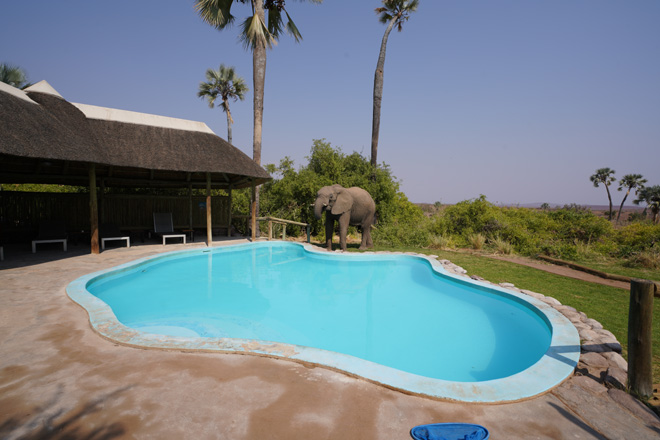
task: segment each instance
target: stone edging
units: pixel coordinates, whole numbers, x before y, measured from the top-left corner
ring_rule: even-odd
[[[438,260],[447,271],[457,275],[467,277],[485,283],[516,291],[535,298],[549,305],[569,319],[578,331],[580,337],[581,349],[580,361],[575,374],[589,376],[604,385],[626,390],[628,363],[621,355],[622,347],[614,335],[609,331],[603,328],[602,324],[570,306],[563,305],[555,298],[531,291],[517,288],[513,283],[502,283],[496,284],[476,275],[468,276],[466,270],[448,260]],[[438,259],[437,255],[428,255],[428,257]],[[422,256],[424,254],[414,254]]]

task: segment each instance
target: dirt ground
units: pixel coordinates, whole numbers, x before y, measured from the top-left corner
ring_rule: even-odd
[[[580,280],[599,284],[628,290],[630,287],[630,283],[621,281],[606,279],[567,267],[563,266],[555,265],[528,258],[517,256],[487,255],[491,258],[510,262],[545,271],[546,272]]]

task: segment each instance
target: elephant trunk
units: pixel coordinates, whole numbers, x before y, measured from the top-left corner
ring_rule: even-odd
[[[325,207],[326,206],[320,198],[318,198],[315,203],[314,208],[314,212],[315,216],[318,220],[322,218],[322,214]]]

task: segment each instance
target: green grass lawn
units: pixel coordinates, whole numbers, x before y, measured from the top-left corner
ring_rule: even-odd
[[[509,282],[519,288],[529,290],[553,297],[562,303],[573,307],[599,322],[616,336],[623,348],[623,355],[627,360],[627,334],[629,299],[629,292],[623,289],[615,288],[559,276],[529,267],[476,255],[447,251],[410,248],[396,248],[378,247],[373,250],[413,252],[438,255],[440,259],[447,259],[467,270],[469,275],[478,275],[494,283]],[[654,382],[660,382],[660,301],[657,297],[654,302],[653,341],[653,366]]]

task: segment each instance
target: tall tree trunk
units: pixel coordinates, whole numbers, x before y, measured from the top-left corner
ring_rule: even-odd
[[[609,203],[609,214],[608,218],[611,222],[613,215],[613,207],[611,195],[609,189],[609,185],[605,184],[606,189],[608,197]]]
[[[226,107],[227,121],[227,130],[228,134],[227,135],[227,139],[228,143],[233,145],[232,142],[232,124],[233,122],[230,111],[228,106]]]
[[[253,50],[253,86],[254,90],[253,99],[254,128],[253,131],[253,159],[259,166],[261,163],[262,126],[263,114],[264,95],[266,64],[266,49],[265,45],[257,44]],[[252,0],[252,4],[255,12],[265,24],[265,13],[262,0]],[[255,193],[256,209],[256,214],[258,217],[259,209],[259,187],[256,187]],[[259,232],[257,228],[257,236],[259,236]]]
[[[372,135],[371,146],[371,163],[375,170],[377,164],[377,152],[378,146],[381,106],[383,89],[384,73],[384,67],[386,52],[386,48],[389,35],[395,23],[399,16],[397,15],[390,20],[387,27],[382,40],[380,51],[374,78],[373,105]]]
[[[618,213],[617,218],[617,223],[620,219],[620,216],[625,202],[629,194],[631,189],[629,188],[626,193],[621,203]]]

